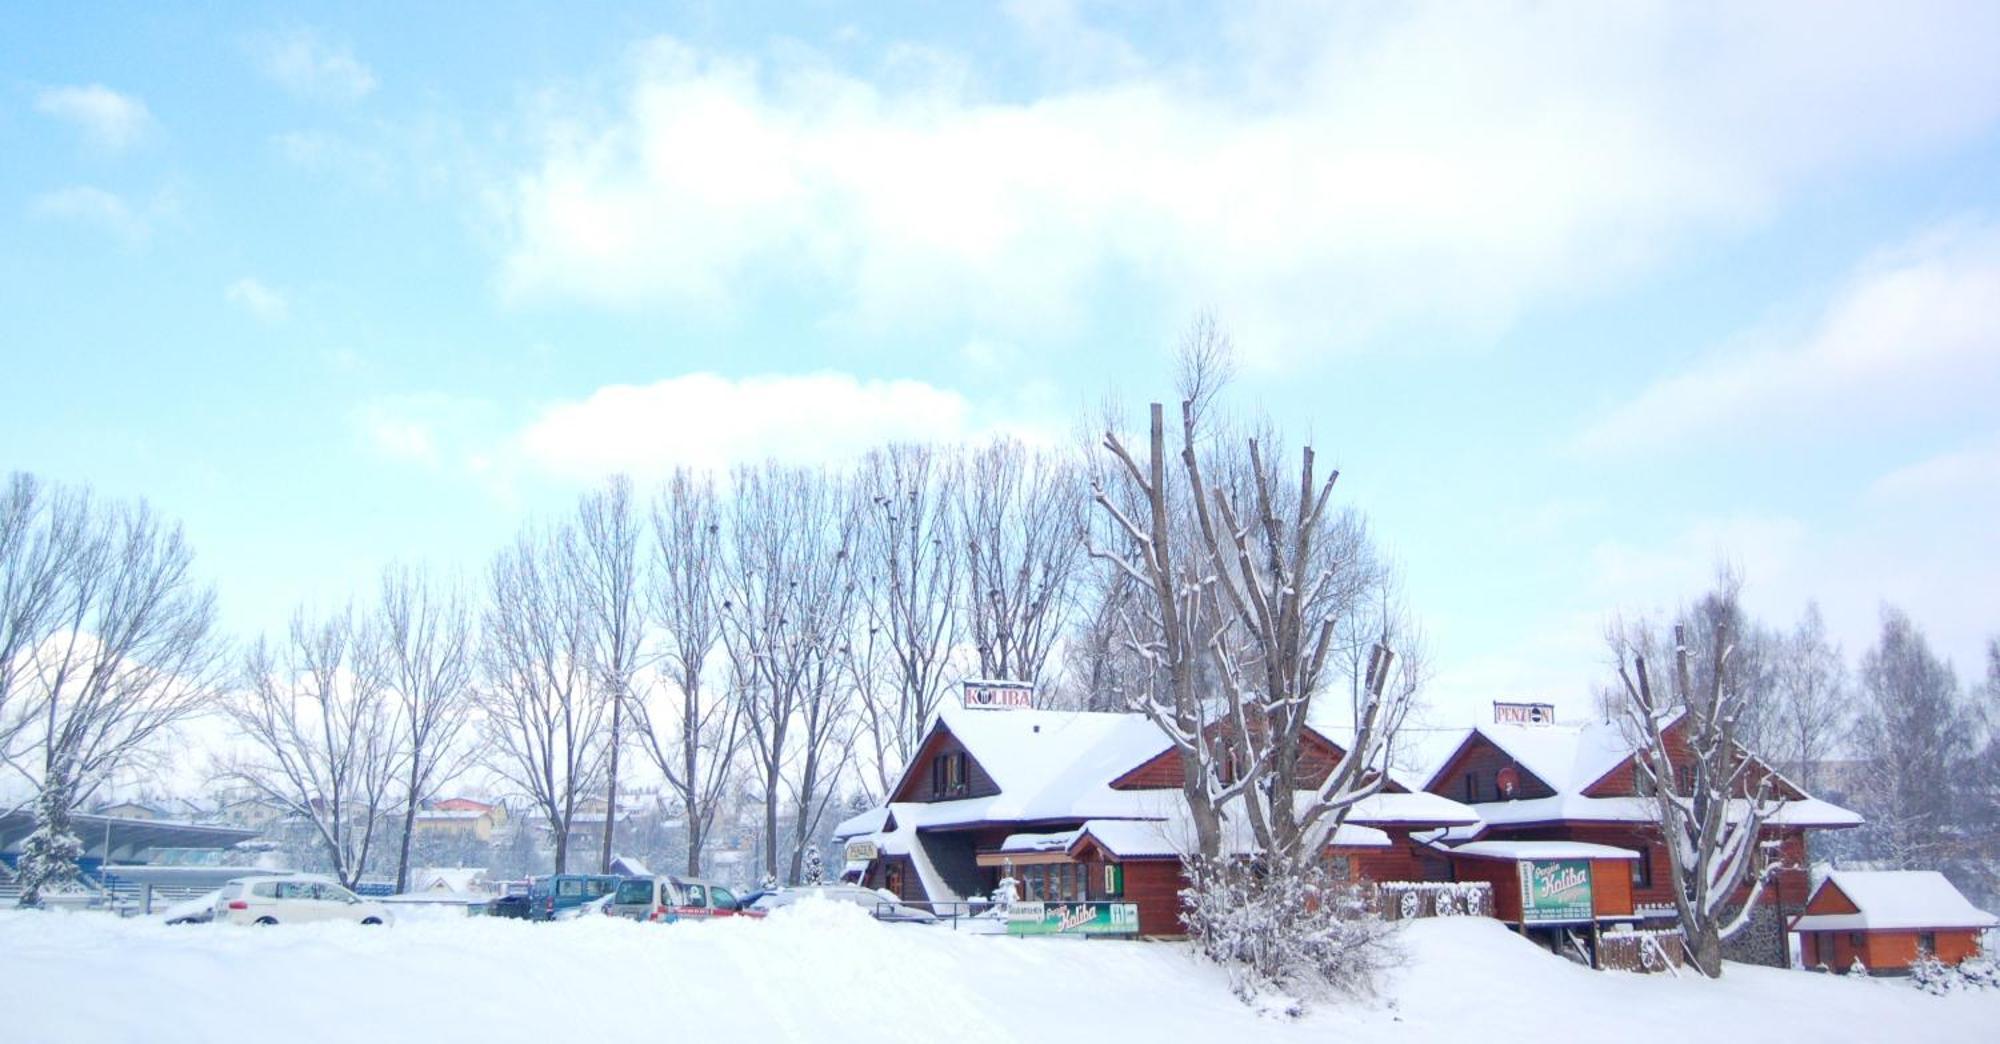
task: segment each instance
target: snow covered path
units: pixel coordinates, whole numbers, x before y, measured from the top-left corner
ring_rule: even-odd
[[[385,930],[338,924],[263,929],[165,925],[87,915],[0,913],[0,1022],[9,1041],[87,1044],[144,1040],[297,1044],[361,1040],[496,1044],[568,1040],[807,1041],[1036,1041],[1060,1034],[1179,1040],[1422,1040],[1458,1036],[1545,1042],[1603,1039],[1613,1028],[1713,1020],[1713,1039],[1782,1039],[1800,1033],[1844,1040],[1896,1039],[1915,1026],[1931,1037],[1977,1039],[2000,1017],[2000,994],[1930,998],[1904,986],[1737,967],[1720,983],[1589,972],[1535,951],[1490,921],[1419,921],[1404,932],[1410,959],[1378,1002],[1321,1006],[1302,1023],[1258,1016],[1231,998],[1216,974],[1193,963],[1178,945],[983,938],[930,927],[877,925],[852,908],[814,905],[762,922],[659,926],[595,919],[551,925],[475,919],[407,923]]]

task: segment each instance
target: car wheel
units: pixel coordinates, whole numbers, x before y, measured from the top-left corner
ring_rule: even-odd
[[[278,923],[275,918],[266,916],[258,918],[254,923],[260,926],[273,926]]]
[[[367,917],[362,920],[360,924],[378,926],[383,923],[379,918],[373,917]]]

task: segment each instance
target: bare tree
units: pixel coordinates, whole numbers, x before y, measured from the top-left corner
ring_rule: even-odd
[[[58,492],[42,500],[33,480],[17,477],[10,485],[0,531],[0,567],[5,570],[4,674],[0,674],[0,755],[35,788],[38,826],[24,848],[22,905],[36,905],[41,888],[73,878],[80,845],[69,831],[68,815],[119,769],[145,757],[156,739],[180,720],[212,703],[225,686],[219,645],[213,634],[213,595],[191,576],[192,554],[177,526],[163,525],[146,505],[100,507],[85,493]]]
[[[1308,715],[1354,635],[1371,633],[1355,621],[1385,581],[1357,518],[1328,509],[1338,472],[1318,477],[1314,451],[1303,448],[1295,480],[1266,465],[1269,436],[1244,438],[1240,451],[1209,443],[1212,401],[1227,370],[1228,345],[1211,320],[1197,322],[1184,345],[1177,469],[1168,464],[1163,407],[1152,406],[1147,460],[1142,466],[1115,431],[1107,431],[1102,444],[1116,465],[1094,484],[1094,498],[1111,524],[1106,540],[1091,553],[1114,564],[1140,592],[1126,626],[1129,643],[1151,666],[1141,707],[1168,733],[1179,751],[1199,860],[1214,861],[1222,852],[1219,817],[1229,805],[1239,809],[1266,864],[1276,871],[1309,863],[1355,804],[1384,785],[1389,745],[1413,698],[1418,674],[1393,662],[1389,616],[1377,617],[1353,682],[1353,735],[1347,751],[1323,779],[1314,778],[1300,759]]]
[[[1780,868],[1763,828],[1784,804],[1776,777],[1745,751],[1737,731],[1752,690],[1745,687],[1749,674],[1731,668],[1735,648],[1729,629],[1740,613],[1706,613],[1710,633],[1696,647],[1686,624],[1674,625],[1671,678],[1664,686],[1656,676],[1655,641],[1642,629],[1617,631],[1612,635],[1625,702],[1622,721],[1637,745],[1635,772],[1641,794],[1651,797],[1653,819],[1669,851],[1676,908],[1691,959],[1704,976],[1720,976],[1723,943],[1751,922],[1763,890]],[[1737,589],[1730,581],[1716,595],[1734,604]]]
[[[972,454],[962,485],[959,526],[965,549],[966,606],[980,673],[984,678],[1039,682],[1073,607],[1073,588],[1084,557],[1084,479],[1079,467],[1060,453],[1031,450],[1016,440],[998,440]]]
[[[805,810],[823,804],[834,718],[816,716],[815,706],[838,698],[829,686],[839,681],[834,659],[846,634],[852,518],[838,482],[825,472],[767,466],[738,469],[730,529],[731,565],[724,605],[725,635],[746,741],[764,806],[765,868],[767,878],[779,878],[779,814],[789,789],[796,827]],[[787,861],[788,877],[796,874],[796,845]]]
[[[644,611],[641,601],[638,552],[642,529],[632,507],[630,481],[621,475],[581,501],[574,537],[566,545],[574,560],[573,568],[580,579],[582,601],[591,618],[593,679],[610,703],[610,730],[606,759],[607,813],[601,842],[600,873],[610,873],[617,807],[624,710],[632,701],[633,678],[639,669],[644,630]]]
[[[856,494],[862,505],[857,535],[855,571],[867,625],[850,649],[849,669],[860,695],[860,711],[877,793],[886,794],[900,768],[913,756],[931,714],[945,690],[964,631],[959,601],[963,568],[954,503],[959,494],[959,468],[949,455],[928,445],[896,444],[872,451],[860,465]]]
[[[402,759],[402,725],[385,666],[371,638],[347,610],[321,621],[310,622],[302,612],[294,615],[285,644],[276,652],[262,639],[245,660],[243,690],[228,708],[248,750],[226,764],[225,775],[309,826],[334,875],[346,886],[353,888],[369,867],[377,835],[386,820]]]
[[[1865,786],[1856,796],[1867,821],[1861,831],[1871,857],[1904,868],[1935,869],[1955,854],[1952,799],[1959,781],[1953,772],[1972,751],[1971,721],[1952,668],[1934,654],[1921,630],[1900,609],[1884,606],[1879,642],[1863,656],[1859,677],[1862,700],[1854,741],[1868,763]]]
[[[595,677],[594,621],[561,533],[541,536],[526,534],[496,558],[490,571],[491,589],[483,630],[478,698],[485,713],[486,736],[494,755],[493,768],[526,796],[553,837],[555,871],[568,870],[568,845],[580,800],[602,782],[607,744],[605,727],[611,700]]]
[[[1821,785],[1822,768],[1848,727],[1847,671],[1839,647],[1829,641],[1817,603],[1810,603],[1795,629],[1784,638],[1778,654],[1767,740],[1763,751],[1784,764],[1795,766],[1793,779],[1810,794]]]
[[[709,684],[709,659],[721,639],[723,627],[722,591],[726,564],[721,519],[712,479],[677,469],[652,507],[651,524],[657,564],[648,601],[661,633],[666,712],[656,717],[643,699],[632,703],[639,740],[677,796],[687,822],[686,872],[698,876],[709,835],[730,786],[741,741],[740,718],[728,686],[718,691]]]
[[[1125,624],[1134,611],[1130,601],[1140,593],[1129,575],[1099,560],[1083,581],[1078,621],[1064,644],[1064,666],[1059,702],[1071,709],[1098,712],[1123,711],[1136,704],[1144,684],[1146,663],[1134,654],[1126,638]]]
[[[406,568],[392,568],[384,573],[372,631],[384,684],[399,708],[403,817],[396,872],[396,891],[407,891],[416,812],[477,758],[476,745],[464,741],[471,737],[472,679],[475,651],[468,607],[458,588],[438,590],[426,573]]]

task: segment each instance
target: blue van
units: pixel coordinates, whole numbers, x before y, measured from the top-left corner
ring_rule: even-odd
[[[531,878],[527,902],[527,919],[535,921],[547,921],[555,919],[559,915],[616,891],[623,878],[615,875],[587,874],[557,874]]]

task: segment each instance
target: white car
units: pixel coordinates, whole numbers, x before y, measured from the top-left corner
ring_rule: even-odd
[[[752,906],[752,910],[766,913],[792,905],[805,898],[812,897],[859,906],[881,922],[934,924],[937,919],[931,912],[901,903],[892,893],[876,891],[855,885],[834,884],[830,885],[786,888],[759,898]]]
[[[393,917],[383,905],[359,897],[332,879],[311,875],[284,875],[240,878],[226,883],[216,901],[213,920],[219,923],[266,925],[328,921],[345,921],[368,925],[387,925],[393,923]]]

